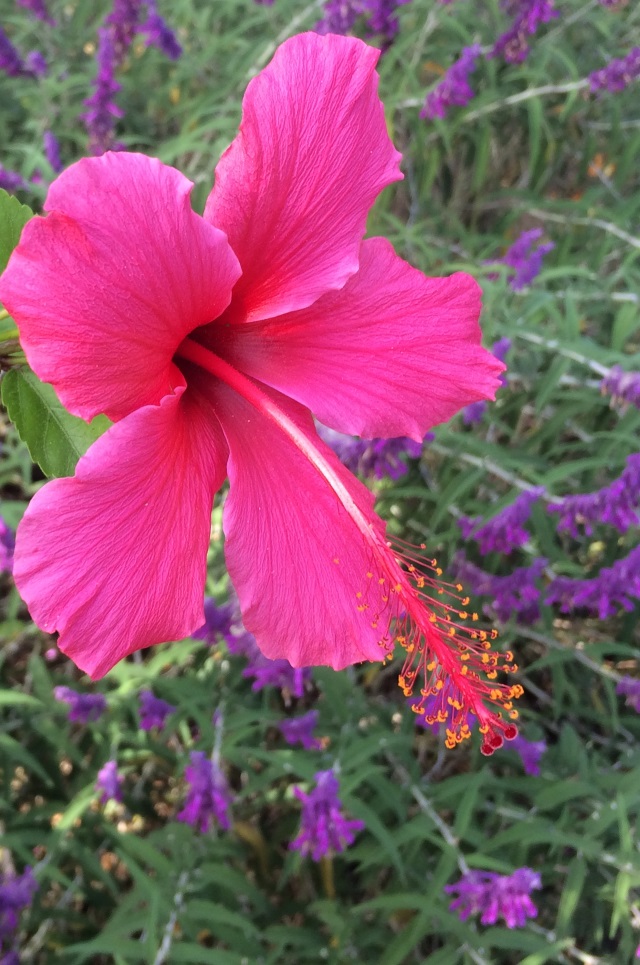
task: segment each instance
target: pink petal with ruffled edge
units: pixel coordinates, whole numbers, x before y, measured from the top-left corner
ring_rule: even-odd
[[[385,653],[378,644],[388,628],[383,620],[374,628],[374,613],[384,611],[383,590],[372,573],[371,547],[329,485],[290,439],[267,417],[225,386],[215,390],[223,427],[230,448],[229,471],[231,486],[224,508],[225,551],[228,570],[239,599],[244,625],[254,635],[262,652],[271,659],[287,658],[293,666],[329,665],[339,670],[358,661],[383,659]],[[309,412],[267,388],[264,394],[273,399],[322,456],[374,530],[384,532],[384,524],[374,513],[372,494],[346,471],[331,451],[318,438]]]
[[[309,33],[290,38],[278,48],[270,65],[249,83],[243,102],[243,116],[239,133],[216,167],[215,186],[207,202],[204,217],[226,232],[243,268],[243,277],[235,288],[231,314],[234,319],[262,319],[308,306],[326,291],[340,288],[358,268],[358,248],[365,231],[368,210],[383,187],[401,177],[398,166],[401,155],[394,149],[387,133],[383,107],[378,97],[375,67],[380,52],[355,38]]]
[[[103,675],[121,659],[139,648],[186,636],[204,623],[203,605],[212,498],[226,476],[227,446],[212,411],[202,407],[192,390],[179,389],[156,407],[143,407],[109,429],[78,462],[75,477],[53,480],[36,493],[17,531],[14,578],[35,622],[46,632],[60,631],[59,648],[95,679]]]
[[[185,381],[171,360],[177,346],[187,333],[217,317],[229,304],[232,288],[240,274],[239,264],[224,235],[193,212],[190,205],[191,182],[174,169],[141,154],[117,153],[78,161],[51,184],[45,207],[51,214],[30,220],[0,282],[0,299],[18,324],[22,346],[30,364],[40,378],[53,384],[66,408],[87,420],[102,412],[117,420],[142,405],[155,404]]]
[[[360,269],[339,292],[328,293],[307,309],[260,323],[232,326],[216,333],[215,341],[221,354],[238,368],[309,407],[324,424],[343,432],[372,437],[410,436],[420,441],[429,428],[446,420],[472,401],[494,397],[504,365],[480,345],[480,286],[467,274],[457,273],[448,278],[428,278],[397,256],[386,239],[374,238],[361,244]]]

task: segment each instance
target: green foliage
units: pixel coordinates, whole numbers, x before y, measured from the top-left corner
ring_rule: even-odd
[[[103,416],[98,416],[89,423],[69,413],[61,404],[52,386],[41,382],[28,366],[21,366],[7,372],[2,381],[2,401],[21,438],[27,446],[33,460],[48,477],[56,477],[73,475],[77,461],[94,441],[107,429],[111,422]]]
[[[638,610],[606,619],[543,605],[540,622],[501,627],[502,640],[518,654],[523,736],[549,744],[538,776],[527,775],[513,749],[482,759],[476,742],[446,753],[439,735],[417,728],[396,685],[397,667],[316,671],[303,699],[272,688],[256,693],[223,643],[175,642],[122,663],[97,688],[108,696],[109,711],[94,725],[70,725],[54,686],[90,687],[31,623],[8,574],[0,575],[0,864],[33,865],[41,888],[20,926],[21,958],[31,963],[206,963],[438,965],[631,965],[640,937],[640,716],[614,693],[619,676],[639,674]],[[491,44],[509,21],[498,2],[414,0],[398,9],[401,32],[380,61],[381,89],[390,130],[403,155],[404,181],[385,192],[370,217],[369,232],[387,234],[403,256],[430,275],[469,269],[484,285],[484,341],[511,337],[507,384],[475,427],[454,418],[397,483],[377,483],[378,509],[395,533],[429,546],[446,568],[462,545],[458,516],[491,516],[527,486],[543,485],[547,494],[528,522],[529,542],[509,557],[464,544],[466,555],[489,572],[503,576],[543,555],[549,562],[541,586],[557,573],[583,578],[623,557],[637,542],[637,528],[623,535],[602,524],[576,540],[558,532],[545,503],[567,494],[591,491],[616,479],[638,442],[640,412],[602,395],[599,382],[612,365],[640,370],[640,268],[637,85],[622,94],[591,97],[583,86],[565,89],[640,42],[638,12],[631,2],[616,9],[570,0],[557,5],[561,15],[531,38],[531,54],[520,66],[482,58],[471,80],[477,97],[434,124],[418,118],[423,98],[467,43]],[[269,6],[242,0],[179,0],[159,7],[179,35],[186,54],[174,64],[136,41],[121,70],[119,139],[181,168],[196,184],[195,205],[203,208],[216,161],[237,130],[244,87],[284,37],[314,26],[319,6],[284,0]],[[79,118],[95,72],[96,31],[109,4],[49,2],[58,27],[39,26],[16,6],[2,23],[21,52],[41,44],[52,67],[45,79],[0,77],[2,164],[30,182],[20,196],[39,209],[52,173],[42,151],[42,133],[50,127],[61,140],[63,161],[70,163],[86,152],[87,135]],[[4,375],[2,397],[32,456],[7,421],[2,424],[0,513],[13,530],[40,479],[31,459],[50,475],[67,474],[103,426],[88,426],[63,411],[52,390],[23,367]],[[508,874],[524,864],[542,874],[538,919],[517,930],[459,920],[443,890],[468,867]],[[301,812],[292,790],[337,761],[345,810],[367,825],[348,852],[318,866],[289,850]],[[233,794],[233,830],[202,835],[175,820],[185,796],[184,770],[191,750],[212,751],[216,738],[211,716],[220,707],[225,717],[218,750]],[[532,226],[556,244],[530,288],[513,292],[504,267],[487,264]],[[318,708],[323,750],[311,752],[285,745],[276,722]],[[163,734],[138,729],[137,694],[148,687],[177,707]],[[0,191],[0,259],[8,256],[30,211]],[[125,778],[124,802],[99,805],[94,787],[99,768],[115,757]],[[226,581],[220,538],[211,547],[208,592],[222,600]],[[491,615],[490,597],[476,602]]]

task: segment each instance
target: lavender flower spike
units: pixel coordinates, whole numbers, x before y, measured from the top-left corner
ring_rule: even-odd
[[[530,516],[533,506],[545,492],[544,487],[535,487],[521,493],[514,502],[507,506],[492,518],[484,523],[480,517],[472,518],[462,516],[457,521],[465,539],[473,538],[478,543],[482,554],[493,552],[508,554],[525,544],[530,537],[524,527]]]
[[[640,76],[640,47],[635,47],[624,57],[611,60],[607,66],[589,75],[591,93],[597,93],[604,90],[614,93],[618,93],[624,90],[629,84]]]
[[[540,760],[547,750],[547,745],[545,741],[530,741],[518,734],[507,746],[510,750],[514,750],[520,757],[526,774],[532,776],[539,776],[541,772],[539,764]]]
[[[536,245],[536,243],[543,233],[542,229],[532,229],[521,233],[512,246],[508,248],[504,256],[496,261],[515,270],[508,277],[509,286],[515,291],[519,291],[527,287],[535,279],[542,269],[542,258],[555,247],[553,242]]]
[[[46,5],[45,0],[16,0],[17,5],[29,11],[37,19],[51,26],[55,26],[56,22],[50,14]]]
[[[462,420],[465,425],[477,424],[481,422],[487,408],[488,403],[484,400],[471,403],[462,410]],[[511,340],[506,337],[501,337],[492,346],[491,351],[500,361],[504,362],[512,344]],[[505,372],[502,372],[499,377],[500,384],[505,386],[509,383]]]
[[[538,558],[528,567],[517,567],[509,575],[497,576],[484,571],[466,559],[460,552],[454,559],[454,570],[458,579],[474,594],[486,595],[492,598],[492,602],[484,608],[504,624],[514,617],[519,623],[530,625],[540,618],[540,608],[539,603],[541,592],[537,584],[549,562],[544,558]]]
[[[62,171],[63,165],[60,156],[60,145],[55,135],[49,130],[45,130],[43,137],[43,144],[45,156],[53,171],[57,174]]]
[[[90,137],[90,150],[93,155],[101,155],[115,146],[114,132],[115,126],[115,118],[122,117],[124,112],[115,102],[113,98],[120,88],[114,77],[116,60],[114,46],[110,31],[103,27],[98,33],[99,40],[97,57],[98,74],[94,83],[94,93],[84,103],[88,109],[82,117]]]
[[[333,450],[344,465],[353,472],[371,478],[381,479],[387,477],[396,481],[409,470],[405,458],[419,458],[422,452],[422,444],[406,437],[366,440],[353,437],[317,424],[318,434]],[[435,437],[429,432],[424,441],[429,441]]]
[[[5,944],[11,943],[18,928],[20,911],[29,906],[39,886],[30,867],[26,867],[21,876],[12,872],[0,874],[0,953],[4,948]]]
[[[340,801],[338,797],[339,783],[334,770],[318,771],[315,776],[316,788],[308,794],[296,787],[293,792],[302,803],[301,829],[297,837],[290,844],[290,849],[299,851],[304,855],[308,855],[315,861],[319,861],[324,856],[342,852],[345,848],[353,843],[356,833],[365,827],[364,822],[357,820],[347,820],[342,813]]]
[[[225,776],[219,765],[211,760],[202,751],[195,751],[190,753],[190,764],[185,769],[185,777],[190,786],[184,808],[177,815],[177,820],[187,823],[205,833],[217,824],[224,830],[229,830],[231,824],[229,812],[231,801],[231,797]]]
[[[554,503],[548,506],[548,512],[559,514],[558,531],[568,531],[573,538],[577,539],[580,535],[580,526],[588,536],[593,533],[593,526],[598,523],[611,525],[621,533],[626,533],[630,527],[640,525],[640,452],[628,457],[626,466],[619,478],[607,486],[591,493],[568,496],[558,503]]]
[[[294,747],[297,743],[307,750],[317,750],[322,749],[323,743],[312,734],[318,722],[319,714],[318,710],[309,710],[311,711],[297,717],[284,719],[279,722],[278,726],[286,742]]]
[[[481,50],[480,46],[476,44],[463,49],[460,57],[448,70],[439,84],[428,94],[423,108],[420,113],[420,117],[424,119],[445,118],[450,108],[454,106],[464,106],[474,97],[474,92],[470,86],[468,80],[469,75],[475,70],[476,62]]]
[[[182,53],[182,48],[175,34],[160,15],[157,9],[156,0],[147,0],[147,18],[139,27],[137,31],[146,35],[146,45],[158,47],[170,60],[178,60]]]
[[[12,531],[0,515],[0,575],[3,573],[11,573],[13,569],[13,556],[15,544],[15,539]],[[0,178],[0,187],[2,186]]]
[[[640,680],[629,676],[624,676],[619,681],[616,687],[616,693],[626,697],[626,705],[640,714]]]
[[[116,760],[110,760],[98,772],[96,784],[96,791],[100,792],[99,800],[101,804],[105,804],[110,800],[114,800],[121,803],[123,799],[122,791],[123,777],[118,773]]]
[[[8,76],[14,77],[23,74],[25,69],[23,61],[17,50],[1,27],[0,28],[0,70],[4,71]]]
[[[139,708],[140,728],[145,731],[148,731],[155,727],[159,730],[163,729],[167,719],[176,709],[175,706],[157,697],[149,690],[145,690],[140,693],[139,698],[140,703]]]
[[[494,925],[501,917],[508,928],[525,927],[528,918],[536,918],[537,910],[531,899],[530,892],[542,888],[540,875],[527,867],[522,867],[507,876],[491,872],[486,872],[473,870],[464,875],[457,883],[445,887],[445,893],[458,895],[449,906],[451,911],[457,911],[459,917],[463,922],[473,914],[481,914],[481,925]]]
[[[540,24],[548,22],[559,15],[558,11],[554,8],[553,0],[502,0],[501,6],[509,14],[515,16],[510,28],[498,38],[489,56],[494,57],[502,55],[507,63],[520,63],[525,60],[531,50],[526,38],[536,33]]]
[[[69,721],[82,723],[84,724],[98,720],[107,707],[107,702],[105,697],[102,693],[88,694],[79,693],[65,686],[56,686],[53,692],[56,700],[69,704]]]
[[[602,392],[611,395],[613,401],[620,404],[631,404],[640,410],[640,372],[626,372],[620,366],[614,365],[601,383],[600,387]]]
[[[561,612],[566,613],[581,609],[597,614],[600,620],[616,615],[619,607],[631,612],[640,596],[640,545],[624,557],[618,560],[610,567],[602,568],[596,577],[585,580],[559,576],[550,583],[545,602],[550,605],[558,604]]]

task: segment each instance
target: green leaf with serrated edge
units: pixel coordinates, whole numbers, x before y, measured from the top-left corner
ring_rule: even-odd
[[[28,206],[22,204],[14,197],[0,188],[0,274],[4,271],[10,255],[17,244],[24,226],[34,213]]]
[[[33,371],[25,366],[8,371],[2,380],[2,400],[22,439],[28,447],[31,457],[48,477],[72,476],[78,460],[95,440],[109,427],[110,421],[104,416],[97,416],[90,424],[70,413],[61,404],[53,388],[39,380]]]

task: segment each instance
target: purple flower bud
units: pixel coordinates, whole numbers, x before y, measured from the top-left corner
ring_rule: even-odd
[[[553,0],[503,0],[501,6],[508,14],[514,17],[511,27],[498,38],[489,56],[494,57],[502,55],[507,63],[519,63],[525,60],[531,50],[526,38],[536,33],[540,24],[548,22],[559,15],[553,4]]]
[[[522,867],[507,876],[491,872],[473,870],[468,872],[456,883],[445,887],[445,893],[458,895],[449,906],[450,910],[457,912],[459,917],[463,922],[473,914],[481,914],[481,925],[494,925],[501,917],[508,928],[525,927],[528,918],[536,918],[537,910],[530,897],[531,891],[542,888],[540,875],[527,867]]]
[[[171,60],[178,60],[182,53],[182,48],[175,34],[158,12],[155,0],[147,0],[147,19],[138,27],[138,32],[146,34],[146,46],[155,46],[159,49]]]
[[[420,113],[420,117],[424,119],[445,118],[450,108],[454,106],[465,106],[474,97],[474,92],[470,86],[468,80],[469,75],[475,70],[477,59],[481,51],[478,44],[463,48],[460,58],[450,67],[438,85],[428,94],[423,108]]]
[[[139,696],[139,706],[140,728],[143,730],[148,731],[155,727],[162,731],[169,715],[176,710],[175,706],[157,697],[149,690],[143,690]]]
[[[15,545],[15,540],[13,532],[0,515],[0,574],[5,573],[11,573],[13,569],[13,557]],[[1,171],[0,174],[0,187],[2,187],[1,178]]]
[[[213,598],[205,598],[204,604],[205,622],[202,627],[191,634],[192,639],[202,640],[211,645],[217,643],[220,637],[228,641],[232,636],[232,627],[234,620],[234,607],[230,604],[218,605]]]
[[[51,130],[46,130],[43,136],[43,143],[45,156],[48,162],[55,173],[60,173],[63,168],[60,156],[60,146],[58,140]]]
[[[323,856],[343,852],[345,848],[353,843],[356,833],[365,827],[364,822],[357,820],[347,820],[342,813],[340,801],[338,797],[339,783],[334,770],[318,771],[315,776],[316,786],[308,795],[296,786],[294,793],[302,804],[301,828],[297,837],[290,844],[290,849],[297,850],[318,862]]]
[[[37,19],[51,26],[55,26],[56,22],[48,12],[45,0],[16,0],[17,5],[29,11]]]
[[[515,242],[506,252],[504,256],[491,263],[507,265],[515,271],[508,276],[508,281],[513,291],[519,291],[528,286],[542,270],[542,258],[555,247],[554,243],[535,244],[542,235],[542,229],[532,229],[522,232]]]
[[[206,756],[203,752],[195,751],[190,754],[190,763],[185,770],[185,777],[190,786],[184,808],[176,815],[178,820],[199,829],[203,833],[207,832],[216,824],[228,831],[231,825],[229,811],[231,803],[231,797],[225,776],[220,767]]]
[[[604,90],[614,93],[622,92],[634,80],[640,77],[640,47],[634,47],[625,57],[614,59],[605,67],[589,75],[591,93],[597,93]]]
[[[97,721],[105,711],[107,707],[106,697],[102,693],[87,694],[79,693],[65,686],[56,686],[53,692],[56,700],[67,703],[69,707],[69,721],[82,723],[84,724]]]
[[[45,76],[48,72],[48,65],[42,53],[37,50],[35,50],[28,53],[25,62],[25,69],[34,76],[40,78]]]
[[[612,367],[601,383],[600,387],[602,392],[611,395],[613,401],[619,404],[631,404],[640,410],[640,372],[627,372],[617,365]]]
[[[119,802],[123,801],[122,788],[124,779],[118,773],[116,760],[110,760],[102,767],[98,773],[95,787],[100,793],[99,798],[100,804],[106,804],[110,799]]]
[[[19,924],[19,913],[30,905],[39,886],[30,867],[26,867],[21,876],[11,872],[0,874],[0,952],[5,943],[11,942]]]
[[[318,435],[333,450],[344,465],[351,471],[369,478],[381,479],[386,477],[396,481],[409,470],[405,458],[417,459],[421,456],[423,444],[406,437],[366,440],[358,439],[317,424]],[[429,432],[424,441],[430,441],[435,437]]]
[[[0,70],[2,70],[9,76],[19,76],[24,73],[24,64],[20,55],[2,28],[0,26]]]
[[[519,735],[506,745],[508,749],[513,750],[520,756],[526,775],[536,776],[540,776],[540,768],[539,764],[540,760],[547,750],[547,746],[545,741],[530,741]]]
[[[533,506],[545,492],[544,487],[535,487],[521,493],[514,501],[485,523],[480,517],[472,518],[462,516],[457,521],[465,539],[474,539],[479,545],[481,554],[492,552],[508,554],[528,542],[529,534],[523,527],[530,517]]]
[[[625,676],[621,678],[616,687],[616,693],[626,697],[626,705],[640,714],[640,680],[629,676]]]
[[[313,735],[313,731],[317,725],[319,714],[318,710],[310,710],[309,712],[294,718],[285,719],[279,722],[278,726],[286,742],[293,746],[301,744],[304,749],[309,750],[315,750],[322,749],[322,742]]]
[[[487,401],[479,401],[467,405],[462,411],[462,420],[465,425],[477,424],[481,422],[487,408]],[[502,337],[493,344],[491,350],[492,354],[502,362],[506,362],[506,357],[512,345],[511,339],[506,337]],[[501,385],[505,386],[509,383],[505,372],[502,372],[499,377]]]

